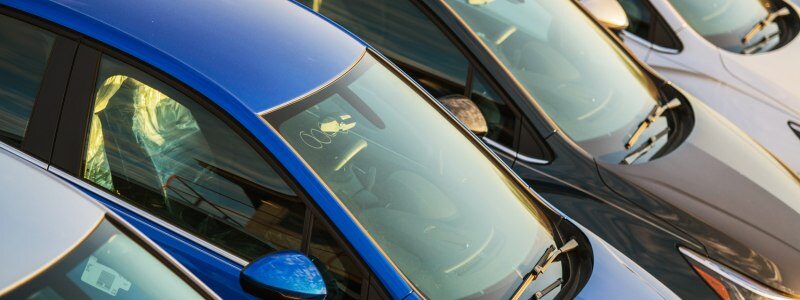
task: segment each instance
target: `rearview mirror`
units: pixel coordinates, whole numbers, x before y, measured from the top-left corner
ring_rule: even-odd
[[[628,27],[629,23],[628,17],[623,8],[617,0],[582,0],[581,3],[602,25],[614,31],[620,31],[624,30]]]
[[[444,106],[469,129],[476,135],[481,137],[487,134],[488,130],[487,123],[483,115],[475,103],[470,99],[462,95],[449,95],[439,99],[439,102]]]
[[[245,267],[240,273],[240,283],[245,291],[259,297],[271,299],[324,299],[327,294],[325,282],[321,273],[310,259],[298,251],[289,250],[271,253],[256,260]]]

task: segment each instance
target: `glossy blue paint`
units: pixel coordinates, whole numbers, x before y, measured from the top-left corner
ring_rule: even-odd
[[[242,279],[262,288],[268,289],[290,297],[305,299],[324,299],[327,294],[325,282],[320,272],[311,260],[303,254],[294,250],[288,250],[271,253],[256,260],[250,264],[242,271],[241,275]]]
[[[146,0],[134,3],[113,1],[64,0],[50,1],[0,0],[1,4],[32,14],[81,33],[145,62],[180,81],[205,96],[234,118],[244,128],[252,133],[289,173],[333,223],[361,257],[392,298],[401,299],[413,293],[408,283],[316,176],[302,162],[276,132],[267,126],[255,113],[281,104],[316,88],[333,79],[355,61],[365,49],[363,44],[318,16],[289,1],[238,1],[225,6],[197,8],[197,2]],[[242,297],[237,275],[243,266],[226,267],[225,263],[235,265],[203,248],[124,209],[94,195],[122,215],[190,269],[221,296]],[[213,269],[210,273],[205,267]]]

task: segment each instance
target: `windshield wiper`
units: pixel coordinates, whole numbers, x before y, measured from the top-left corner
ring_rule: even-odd
[[[537,300],[541,299],[563,283],[563,279],[559,278],[558,279],[543,289],[534,293],[534,297],[533,298]]]
[[[546,249],[545,253],[540,258],[531,272],[526,275],[522,284],[518,287],[513,296],[512,299],[516,300],[520,298],[522,294],[532,282],[548,268],[561,254],[566,253],[578,247],[578,243],[572,238],[561,247],[557,249],[552,245]],[[545,294],[549,292],[549,287],[539,292]],[[558,280],[560,283],[561,279]]]
[[[778,17],[787,16],[791,14],[791,12],[788,7],[784,7],[776,11],[771,12],[762,20],[755,24],[751,29],[742,39],[742,44],[746,44],[758,33],[774,22]]]
[[[747,47],[743,48],[742,51],[743,54],[751,54],[764,48],[771,40],[781,35],[777,32],[768,36],[764,36],[761,41],[757,43]]]
[[[654,107],[653,109],[644,121],[642,121],[637,129],[631,137],[627,141],[625,145],[625,149],[630,149],[636,142],[640,137],[643,132],[653,123],[659,118],[668,110],[675,108],[681,105],[681,101],[675,98],[663,105]]]
[[[642,145],[638,148],[627,155],[620,163],[625,165],[629,165],[633,163],[639,159],[643,155],[655,147],[656,142],[667,134],[670,129],[666,128],[655,135],[650,137],[647,142]]]

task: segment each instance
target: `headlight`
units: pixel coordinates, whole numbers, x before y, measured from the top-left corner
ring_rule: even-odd
[[[711,260],[687,248],[679,247],[680,252],[684,255],[697,273],[721,298],[726,300],[753,299],[797,299],[775,290],[756,281],[721,264]]]

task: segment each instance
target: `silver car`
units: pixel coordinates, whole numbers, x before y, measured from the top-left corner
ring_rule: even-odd
[[[110,211],[97,205],[76,190],[45,171],[4,150],[0,150],[0,189],[2,193],[0,197],[0,255],[0,298],[11,299],[217,299],[216,295],[162,250]]]

